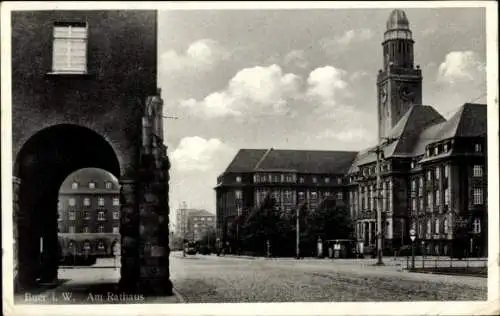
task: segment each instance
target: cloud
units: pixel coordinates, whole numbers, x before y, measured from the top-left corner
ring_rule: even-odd
[[[181,101],[181,106],[191,109],[195,112],[210,117],[235,116],[241,116],[250,114],[257,115],[262,115],[283,114],[287,112],[287,101],[298,97],[301,84],[300,76],[290,73],[283,73],[282,68],[274,64],[267,67],[259,66],[240,70],[229,82],[225,90],[215,92],[210,94],[200,101],[194,99],[190,99]]]
[[[186,49],[186,51],[180,54],[173,50],[167,51],[161,54],[160,61],[160,67],[164,71],[168,71],[181,72],[186,71],[190,72],[195,71],[207,71],[212,69],[216,65],[229,57],[230,52],[223,47],[217,42],[211,39],[201,39],[194,42]]]
[[[330,66],[324,66],[313,70],[309,75],[307,81],[308,87],[306,93],[306,97],[314,103],[318,105],[326,106],[330,108],[338,104],[341,99],[348,96],[348,91],[347,72],[341,69]]]
[[[464,83],[478,80],[483,82],[486,68],[485,64],[475,52],[471,51],[455,51],[447,54],[444,61],[439,65],[437,77],[438,82],[443,83],[447,83],[452,85],[460,83]]]
[[[229,146],[216,138],[208,139],[208,140],[198,136],[182,138],[178,146],[170,155],[172,162],[172,166],[176,171],[186,172],[199,171],[204,172],[216,169],[220,166],[220,162],[224,163],[234,154],[234,150]]]
[[[345,33],[336,36],[332,38],[326,38],[321,40],[320,44],[323,49],[327,51],[337,50],[342,49],[347,49],[350,45],[365,42],[373,37],[373,32],[369,29],[353,29],[345,32]]]
[[[305,57],[305,52],[302,50],[292,50],[292,51],[285,55],[284,60],[285,65],[294,66],[304,69],[308,67],[309,64]]]

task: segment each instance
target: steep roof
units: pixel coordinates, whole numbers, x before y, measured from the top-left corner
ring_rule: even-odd
[[[104,189],[106,193],[107,192],[114,192],[119,190],[119,184],[117,179],[110,173],[102,169],[94,168],[85,168],[76,171],[72,173],[66,178],[62,184],[60,189],[60,193],[64,194],[71,193],[69,194],[78,193],[87,193],[87,191],[93,193],[101,193]],[[95,189],[89,189],[88,184],[90,182],[95,182]],[[77,189],[72,189],[72,182],[76,182],[79,184]],[[112,183],[112,189],[106,189],[106,182]]]
[[[413,105],[390,131],[388,135],[389,138],[395,138],[396,140],[383,148],[384,152],[384,157],[388,158],[394,156],[407,156],[411,155],[414,147],[418,141],[421,133],[428,126],[437,122],[442,122],[446,120],[432,107],[427,105]],[[376,154],[372,151],[376,146],[372,146],[359,153],[349,171],[350,172],[356,172],[360,165],[371,163],[376,161]]]
[[[426,105],[420,106],[413,106],[408,112],[404,127],[401,133],[394,137],[399,137],[397,141],[393,143],[393,151],[389,153],[389,156],[407,156],[412,155],[413,150],[419,139],[422,132],[428,127],[446,121],[444,117],[436,111],[433,107]]]
[[[268,150],[262,149],[240,149],[236,155],[226,169],[224,173],[237,172],[235,173],[242,172],[248,172],[258,163],[261,158],[266,152]]]
[[[484,104],[480,104],[466,103],[460,107],[458,111],[448,120],[429,127],[421,133],[419,139],[412,152],[412,155],[420,155],[425,153],[425,148],[428,144],[451,138],[466,137],[472,137],[485,136],[487,129],[487,106]]]
[[[357,152],[351,151],[331,151],[309,150],[292,150],[272,149],[267,150],[261,149],[241,149],[226,170],[226,172],[246,172],[270,170],[291,170],[301,173],[323,173],[340,174],[345,173],[356,156]]]

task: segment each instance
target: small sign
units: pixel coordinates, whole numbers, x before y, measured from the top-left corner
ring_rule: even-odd
[[[413,241],[411,242],[415,241],[416,236],[412,235],[411,237],[410,235],[410,239]]]

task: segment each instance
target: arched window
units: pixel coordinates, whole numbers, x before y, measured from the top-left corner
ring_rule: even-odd
[[[443,223],[444,229],[444,233],[447,234],[448,234],[448,228],[449,230],[448,225],[449,223],[447,218],[445,218]]]
[[[435,224],[435,234],[439,234],[440,232],[440,220],[437,218],[436,217]]]

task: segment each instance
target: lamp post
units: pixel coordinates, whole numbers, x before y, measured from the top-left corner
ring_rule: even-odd
[[[411,269],[414,270],[415,268],[415,237],[416,239],[415,233],[416,233],[414,229],[411,229],[410,232],[410,236],[412,243],[412,256]]]
[[[296,259],[300,259],[300,219],[299,221],[300,215],[300,209],[305,205],[305,201],[302,202],[298,204],[296,211]]]
[[[386,137],[378,139],[380,144],[370,151],[376,153],[376,191],[377,231],[377,261],[376,265],[384,265],[382,258],[383,252],[382,247],[383,241],[382,214],[382,206],[381,199],[383,198],[381,195],[381,160],[384,159],[383,155],[384,151],[384,147],[397,140],[397,138],[388,138]]]

